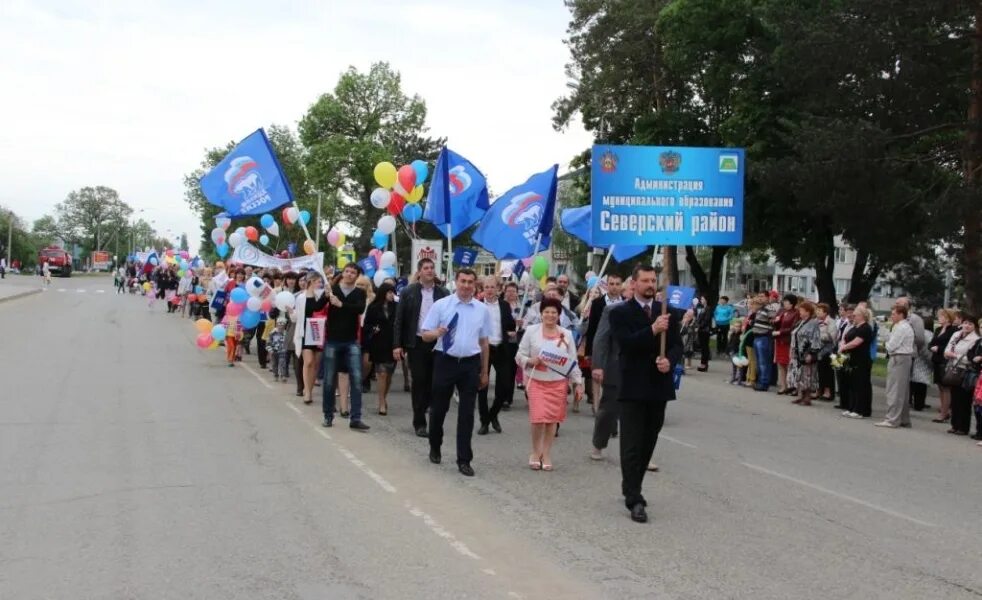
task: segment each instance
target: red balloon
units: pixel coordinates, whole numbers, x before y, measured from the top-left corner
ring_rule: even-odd
[[[261,312],[263,312],[268,313],[272,308],[272,301],[271,299],[267,299],[262,303],[261,308]]]
[[[412,166],[408,165],[404,165],[398,169],[398,180],[402,187],[407,193],[412,191],[416,184],[416,173]]]
[[[247,240],[254,242],[258,240],[259,235],[257,229],[252,226],[248,226],[245,231]]]
[[[288,206],[282,210],[281,216],[284,223],[289,228],[292,224],[288,216],[288,212],[290,207]]]
[[[390,198],[390,202],[386,208],[390,215],[398,217],[401,213],[406,204],[406,200],[396,192],[392,191]]]
[[[226,308],[226,314],[230,316],[238,316],[244,311],[245,307],[245,303],[229,303]]]
[[[214,341],[210,333],[202,333],[197,336],[196,343],[198,347],[204,349],[209,347],[212,343]]]

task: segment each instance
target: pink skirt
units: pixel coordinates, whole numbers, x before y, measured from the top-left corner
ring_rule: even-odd
[[[542,381],[530,377],[526,386],[529,402],[529,419],[531,424],[542,424],[561,423],[565,421],[567,409],[567,390],[568,380]]]

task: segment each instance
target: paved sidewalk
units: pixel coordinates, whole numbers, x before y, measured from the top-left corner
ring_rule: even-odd
[[[38,285],[30,285],[29,282],[34,283],[30,278],[26,278],[23,282],[17,281],[16,283],[12,281],[13,277],[8,277],[0,282],[0,303],[7,301],[41,292],[42,288]]]

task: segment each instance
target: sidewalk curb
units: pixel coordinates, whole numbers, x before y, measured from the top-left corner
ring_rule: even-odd
[[[36,289],[30,290],[24,292],[18,293],[8,296],[0,297],[0,304],[18,299],[36,294],[42,293],[41,287]]]

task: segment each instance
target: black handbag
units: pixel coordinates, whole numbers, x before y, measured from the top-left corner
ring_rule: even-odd
[[[959,361],[957,360],[948,364],[945,370],[941,384],[948,387],[961,387],[968,371],[966,367],[958,365]]]

